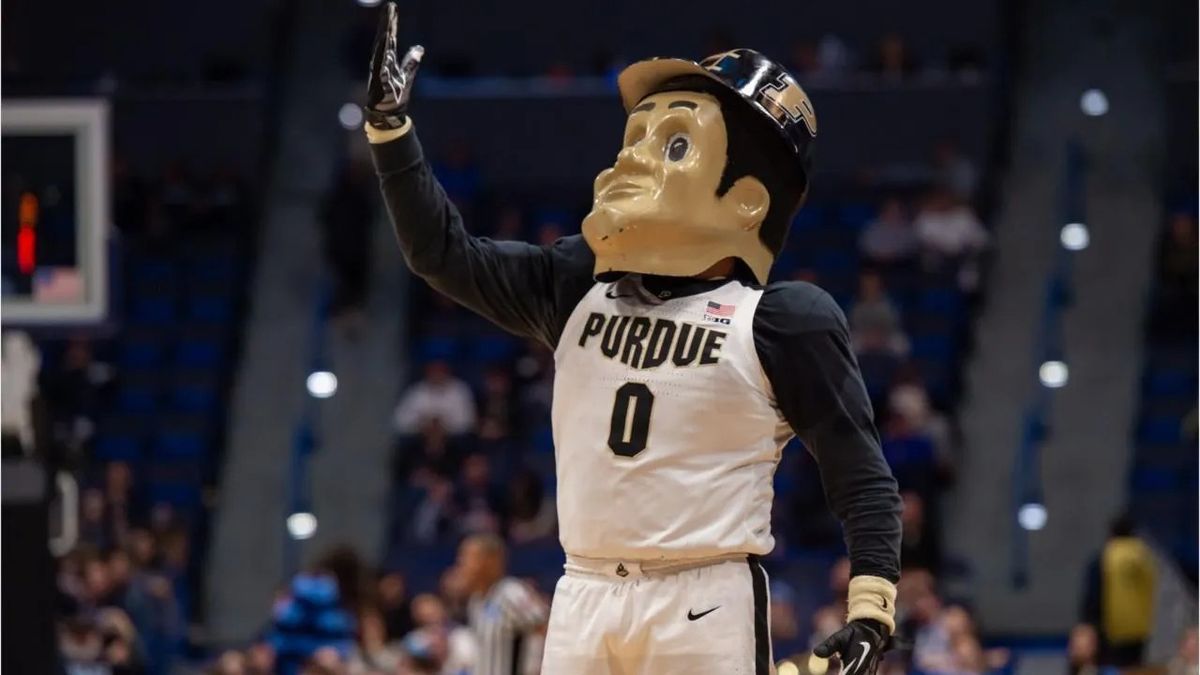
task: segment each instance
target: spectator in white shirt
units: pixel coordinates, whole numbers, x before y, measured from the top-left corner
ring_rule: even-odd
[[[425,366],[423,379],[415,384],[402,396],[394,414],[394,425],[397,432],[404,434],[416,434],[427,420],[437,417],[448,434],[455,435],[473,431],[476,421],[476,408],[474,398],[468,385],[452,375],[447,363],[434,360]]]
[[[979,278],[977,258],[989,243],[989,234],[971,208],[944,189],[935,189],[926,200],[913,223],[922,248],[924,266],[929,270],[946,269],[947,265],[957,265],[959,287],[968,292],[977,289]]]
[[[875,263],[884,264],[898,263],[910,259],[916,252],[918,242],[901,200],[894,198],[890,198],[882,204],[878,216],[865,227],[859,238],[859,247],[864,257]]]
[[[936,189],[926,200],[914,221],[917,237],[925,251],[945,258],[954,258],[982,251],[988,242],[988,233],[970,207],[958,200],[948,190]]]

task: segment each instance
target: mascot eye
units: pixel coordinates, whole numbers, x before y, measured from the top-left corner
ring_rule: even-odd
[[[667,142],[665,152],[667,160],[677,162],[683,159],[686,155],[690,146],[690,140],[687,134],[679,133],[672,136]]]

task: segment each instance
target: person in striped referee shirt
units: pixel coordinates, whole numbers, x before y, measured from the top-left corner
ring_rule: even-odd
[[[546,605],[528,585],[512,577],[506,576],[506,550],[503,541],[497,536],[484,534],[467,537],[459,547],[457,564],[459,573],[470,595],[468,606],[469,625],[477,640],[478,660],[473,675],[520,675],[525,672],[534,640],[544,633],[548,612]]]

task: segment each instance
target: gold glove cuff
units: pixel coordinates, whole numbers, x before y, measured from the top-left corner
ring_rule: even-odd
[[[890,634],[895,631],[894,613],[897,590],[894,584],[881,577],[864,575],[854,577],[850,580],[848,592],[848,608],[847,621],[858,619],[869,619],[877,621],[886,626]]]
[[[374,144],[382,144],[399,138],[409,132],[413,127],[412,117],[407,117],[403,126],[397,129],[381,130],[376,128],[368,123],[364,123],[364,128],[369,143]]]

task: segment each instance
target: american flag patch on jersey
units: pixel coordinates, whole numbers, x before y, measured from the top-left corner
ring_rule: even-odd
[[[731,304],[722,304],[711,301],[707,302],[706,314],[714,316],[725,317],[732,317],[736,309],[736,306]]]

